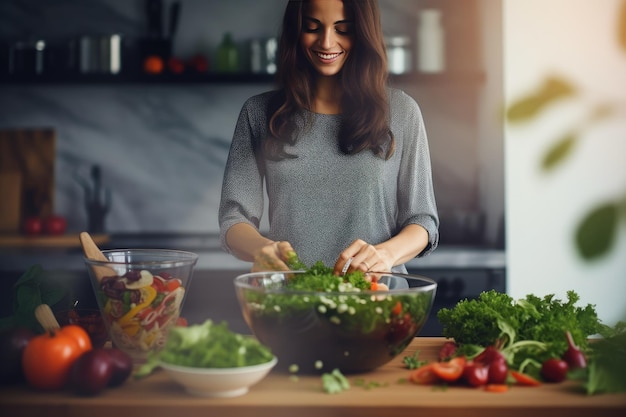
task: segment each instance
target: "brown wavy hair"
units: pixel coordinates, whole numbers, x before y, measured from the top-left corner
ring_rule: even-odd
[[[352,50],[339,75],[342,92],[341,106],[342,112],[342,123],[340,128],[338,146],[344,154],[355,154],[369,148],[375,155],[389,159],[394,152],[395,142],[389,127],[389,108],[386,88],[388,84],[387,59],[380,19],[380,12],[376,0],[342,0],[346,9],[347,18],[353,20],[354,40]],[[310,109],[313,101],[314,84],[317,73],[304,54],[300,45],[300,40],[303,24],[304,7],[308,0],[290,0],[285,10],[279,43],[277,81],[280,93],[276,96],[270,109],[272,113],[269,123],[270,137],[265,141],[264,148],[267,157],[273,159],[296,158],[284,151],[285,145],[295,143],[297,139],[296,115],[303,109]]]

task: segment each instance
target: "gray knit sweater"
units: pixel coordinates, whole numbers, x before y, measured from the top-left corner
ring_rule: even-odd
[[[420,109],[415,101],[401,90],[389,88],[390,126],[396,141],[396,151],[388,161],[376,156],[370,151],[363,151],[355,155],[343,155],[336,144],[342,115],[319,114],[303,111],[299,123],[301,130],[296,144],[285,149],[298,158],[278,161],[257,160],[255,150],[268,131],[267,103],[273,92],[267,92],[250,98],[243,106],[236,127],[225,170],[219,214],[220,236],[223,249],[231,252],[225,240],[226,231],[233,225],[241,222],[250,224],[258,228],[264,207],[264,181],[268,198],[270,231],[266,234],[269,239],[290,242],[303,262],[308,265],[321,261],[328,266],[333,266],[340,252],[358,237],[374,245],[387,240],[409,224],[419,224],[429,232],[429,244],[420,256],[430,253],[438,245],[438,218],[432,181],[430,157],[426,133]],[[406,271],[403,265],[394,271]]]

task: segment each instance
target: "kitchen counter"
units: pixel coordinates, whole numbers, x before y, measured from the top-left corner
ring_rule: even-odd
[[[78,397],[70,393],[38,393],[24,386],[6,388],[0,391],[0,415],[25,417],[45,415],[49,417],[62,416],[119,417],[144,415],[152,417],[179,415],[187,417],[214,415],[222,417],[233,416],[276,417],[367,416],[447,416],[474,415],[483,417],[602,416],[626,416],[626,394],[586,396],[577,383],[570,381],[558,384],[545,384],[539,387],[524,387],[514,386],[505,393],[490,393],[479,388],[419,386],[405,381],[409,372],[402,364],[402,359],[419,349],[421,359],[435,359],[444,338],[416,338],[404,352],[389,363],[369,373],[348,376],[353,388],[337,394],[328,394],[322,391],[320,376],[300,376],[296,379],[286,374],[273,372],[243,396],[232,398],[207,398],[191,396],[160,371],[140,381],[129,380],[121,387],[110,389],[98,396],[90,398]],[[358,380],[383,384],[379,387],[366,389],[354,383]]]
[[[112,234],[102,249],[127,248],[161,248],[185,250],[199,253],[198,269],[207,270],[211,269],[245,271],[250,269],[251,263],[241,261],[221,249],[218,236],[213,234]],[[4,247],[0,248],[0,270],[22,271],[34,264],[40,264],[46,269],[60,269],[70,271],[81,271],[85,269],[81,250],[78,244],[74,247],[56,247],[50,246]],[[438,268],[455,269],[487,268],[492,269],[504,269],[506,262],[504,249],[457,246],[440,246],[431,254],[425,257],[413,259],[406,264],[408,269],[434,269]]]

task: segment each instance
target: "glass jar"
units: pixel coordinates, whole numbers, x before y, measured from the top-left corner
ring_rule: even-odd
[[[389,72],[393,74],[401,74],[410,72],[412,68],[411,41],[409,36],[392,36],[385,38]]]

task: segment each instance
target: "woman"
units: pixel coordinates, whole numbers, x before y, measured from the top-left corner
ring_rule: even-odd
[[[252,97],[244,104],[237,123],[225,171],[219,215],[222,247],[240,259],[253,262],[252,271],[289,269],[285,262],[289,253],[294,250],[302,262],[309,266],[318,261],[333,267],[336,274],[356,271],[405,272],[404,262],[429,253],[438,245],[438,220],[432,182],[429,152],[423,120],[416,102],[401,91],[387,86],[387,63],[377,0],[294,0],[287,3],[279,44],[278,73],[279,89]],[[265,237],[258,229],[264,206],[263,186],[269,199],[269,231]]]

